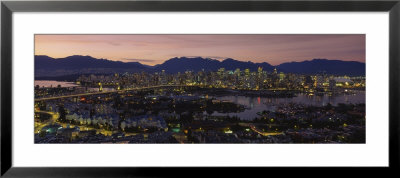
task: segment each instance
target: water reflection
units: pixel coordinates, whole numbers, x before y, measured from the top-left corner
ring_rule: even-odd
[[[311,96],[306,94],[297,94],[297,96],[292,98],[276,98],[258,97],[236,96],[226,96],[216,97],[217,99],[230,101],[239,104],[246,106],[247,108],[244,112],[236,113],[221,113],[215,112],[211,115],[218,116],[226,116],[226,115],[239,117],[245,120],[251,120],[257,117],[257,113],[265,110],[270,111],[275,111],[276,107],[281,104],[295,103],[308,105],[319,106],[325,106],[329,103],[332,105],[336,106],[340,103],[350,104],[350,103],[354,104],[365,103],[365,91],[354,91],[354,94],[337,94],[333,96],[329,96],[328,94],[320,95],[315,95]]]
[[[48,80],[35,80],[34,83],[35,87],[37,84],[41,89],[42,87],[49,88],[54,88],[58,87],[59,84],[60,86],[61,87],[78,87],[81,85],[78,85],[73,82],[54,81]],[[87,87],[85,88],[87,92],[99,92],[99,87]],[[115,88],[105,87],[103,87],[102,90],[102,91],[106,92],[113,91],[117,90]]]
[[[67,82],[57,81],[41,80],[35,80],[34,83],[35,86],[39,85],[39,87],[44,87],[49,88],[47,87],[53,88],[58,87],[59,84],[62,87],[71,87],[80,86],[76,84],[73,82]]]

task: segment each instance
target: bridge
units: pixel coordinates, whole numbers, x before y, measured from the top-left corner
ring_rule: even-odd
[[[146,90],[150,89],[167,88],[173,88],[192,87],[198,87],[200,86],[184,85],[158,85],[156,86],[145,87],[135,88],[131,88],[119,90],[111,91],[105,91],[88,93],[84,93],[68,95],[55,96],[40,98],[36,98],[35,101],[36,102],[42,101],[59,99],[66,98],[77,97],[84,96],[97,95],[114,93],[130,91]]]
[[[264,132],[258,129],[252,124],[250,124],[250,126],[251,130],[252,130],[257,133],[264,136],[268,136],[279,135],[283,134],[283,132]]]

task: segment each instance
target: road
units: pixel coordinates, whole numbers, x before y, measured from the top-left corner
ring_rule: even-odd
[[[251,124],[250,126],[251,130],[252,130],[257,133],[264,136],[268,136],[279,135],[283,134],[283,132],[265,132],[258,130],[255,126]]]
[[[54,123],[56,123],[58,118],[59,118],[59,114],[57,113],[45,111],[36,110],[35,108],[35,112],[38,113],[43,113],[51,115],[51,119],[47,120],[49,121],[43,122],[35,122],[35,133],[39,133],[42,128],[47,125]]]
[[[68,125],[72,128],[76,126],[80,128],[80,131],[95,130],[96,130],[97,133],[100,133],[107,136],[111,136],[113,133],[113,131],[110,131],[102,129],[98,129],[90,127],[79,125],[70,124],[58,122],[57,120],[59,117],[59,113],[46,111],[35,110],[35,112],[40,113],[44,113],[48,114],[52,116],[48,121],[44,122],[35,122],[35,133],[39,133],[42,128],[47,125],[54,123],[60,124],[63,128],[67,128],[67,124]]]
[[[196,86],[186,85],[160,85],[158,86],[145,87],[137,88],[126,89],[111,91],[97,92],[89,93],[85,93],[69,95],[57,96],[52,97],[40,98],[35,99],[35,101],[41,101],[58,99],[65,98],[76,97],[94,95],[105,94],[121,92],[128,91],[142,90],[146,89],[150,89],[166,87],[194,87]]]

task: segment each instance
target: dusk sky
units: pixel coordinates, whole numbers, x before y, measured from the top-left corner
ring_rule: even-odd
[[[365,62],[365,35],[35,35],[35,55],[47,55],[54,58],[61,58],[73,55],[89,55],[93,57],[126,62],[139,62],[143,64],[151,65],[160,64],[171,58],[184,56],[189,57],[199,56],[212,58],[220,60],[231,58],[242,61],[263,62],[267,62],[273,65],[277,65],[285,62],[311,60],[315,58],[334,59]]]

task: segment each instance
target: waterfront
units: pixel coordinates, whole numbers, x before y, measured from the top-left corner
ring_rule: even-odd
[[[328,86],[303,85],[299,83],[292,89],[283,88],[249,89],[243,89],[229,88],[217,85],[213,87],[201,85],[193,85],[193,82],[168,84],[164,85],[156,84],[136,83],[133,88],[129,88],[132,84],[120,85],[121,78],[116,77],[114,85],[104,81],[105,89],[99,81],[85,82],[81,85],[71,85],[71,83],[60,83],[56,81],[46,81],[47,87],[35,88],[35,112],[35,143],[365,143],[365,88],[359,84],[356,78],[352,84],[341,83]],[[40,113],[51,113],[51,118]]]
[[[246,107],[245,111],[237,113],[221,113],[215,112],[211,114],[214,116],[236,116],[243,120],[252,120],[260,115],[256,114],[263,111],[275,111],[276,107],[285,104],[294,103],[298,104],[302,104],[310,106],[326,106],[328,103],[336,107],[339,103],[348,104],[365,104],[365,91],[352,91],[351,94],[344,93],[340,93],[329,96],[329,94],[317,95],[310,95],[306,93],[299,93],[294,97],[263,97],[241,96],[216,96],[215,98],[219,100],[227,101],[242,105]]]
[[[227,116],[232,117],[236,116],[242,120],[247,120],[249,121],[259,117],[259,113],[264,111],[268,111],[275,112],[277,106],[287,105],[291,103],[300,104],[308,106],[325,106],[330,103],[332,106],[336,106],[340,103],[347,104],[365,104],[366,91],[362,90],[346,90],[346,92],[341,92],[333,94],[331,93],[325,93],[318,95],[307,93],[302,93],[300,92],[295,94],[294,97],[276,97],[250,96],[230,94],[219,95],[209,96],[221,101],[226,101],[241,105],[246,108],[241,112],[227,112],[221,113],[215,110],[211,115],[205,111],[203,113],[204,115],[217,116]],[[61,85],[61,87],[76,87],[80,86],[72,82],[54,81],[35,81],[35,85],[37,84],[41,87],[57,87],[57,85]],[[99,88],[89,87],[91,88],[87,88],[87,92],[91,93],[99,91]],[[106,92],[116,91],[115,88],[103,88],[103,91]],[[188,93],[191,95],[193,93]]]
[[[35,86],[39,86],[40,88],[44,87],[45,88],[55,88],[59,86],[62,87],[66,88],[71,87],[79,87],[82,85],[79,85],[73,82],[57,81],[53,80],[35,80],[34,83]],[[88,86],[86,90],[89,92],[98,92],[99,90],[99,88],[89,87]],[[115,88],[104,87],[103,90],[103,91],[107,92],[111,91],[115,91]]]
[[[48,80],[35,80],[34,82],[34,86],[39,86],[41,88],[43,87],[48,88],[52,88],[60,86],[61,87],[71,87],[80,86],[76,84],[77,83],[71,82],[58,81]]]
[[[70,35],[35,35],[35,62],[34,103],[34,143],[246,143],[366,143],[366,116],[365,35],[252,35],[143,35]]]

